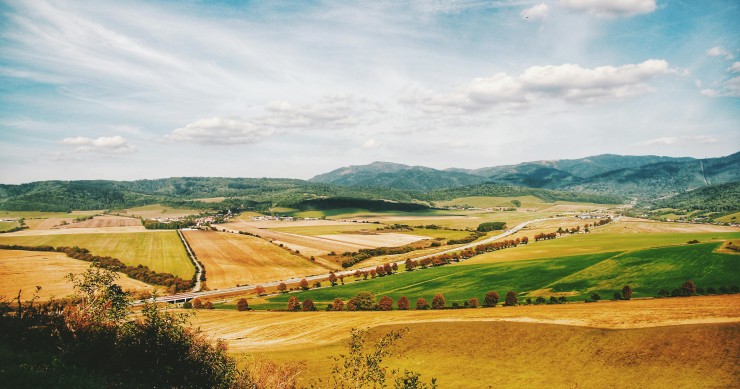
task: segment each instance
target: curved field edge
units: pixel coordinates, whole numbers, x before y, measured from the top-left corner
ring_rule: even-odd
[[[691,278],[698,287],[740,286],[740,256],[716,252],[722,243],[711,242],[701,244],[674,246],[635,251],[602,253],[542,259],[480,264],[452,265],[396,274],[365,281],[354,282],[352,277],[343,285],[275,296],[265,300],[255,300],[254,308],[285,309],[288,298],[296,294],[299,300],[311,299],[322,309],[335,298],[348,299],[361,291],[371,291],[379,298],[386,295],[396,301],[404,295],[414,303],[420,296],[429,300],[437,293],[442,293],[446,298],[448,307],[454,302],[461,304],[472,297],[477,297],[481,302],[486,292],[496,290],[502,298],[510,290],[517,291],[521,300],[527,297],[565,296],[572,300],[582,300],[594,293],[599,293],[604,299],[609,298],[626,284],[631,286],[634,298],[655,296],[660,289],[672,290]]]
[[[424,381],[436,377],[439,385],[444,388],[529,387],[567,388],[580,387],[630,387],[653,388],[676,387],[732,387],[737,384],[740,367],[736,362],[740,355],[740,323],[705,324],[614,330],[536,323],[490,322],[435,322],[429,323],[397,324],[375,327],[370,330],[368,338],[373,340],[392,329],[409,328],[396,347],[397,356],[385,359],[390,368],[406,368],[421,373]],[[311,379],[328,376],[332,365],[329,356],[347,352],[342,340],[330,345],[311,349],[264,353],[267,357],[283,362],[305,362],[300,382],[307,385]]]
[[[42,235],[34,236],[0,236],[0,244],[10,244],[30,246],[76,246],[87,249],[94,255],[109,256],[119,259],[127,265],[131,266],[144,265],[157,272],[173,274],[184,279],[189,279],[193,276],[195,269],[183,245],[175,231],[166,231],[164,232],[111,233],[77,234]]]

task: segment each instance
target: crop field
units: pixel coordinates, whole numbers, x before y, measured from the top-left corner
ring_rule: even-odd
[[[2,221],[0,221],[0,232],[9,230],[13,228],[18,226],[18,223],[14,221],[10,222]]]
[[[376,232],[377,228],[384,226],[382,225],[346,222],[324,221],[308,221],[286,222],[269,222],[252,223],[252,225],[262,228],[269,228],[276,231],[295,234],[312,236],[338,234],[349,232]],[[276,225],[278,227],[270,227]]]
[[[58,218],[74,218],[83,216],[90,216],[104,212],[101,210],[79,211],[65,212],[53,212],[31,211],[8,211],[0,210],[0,218],[5,219],[11,218],[12,219],[22,218],[29,219],[39,218],[41,219],[57,217]]]
[[[395,233],[376,233],[372,234],[343,234],[321,235],[316,237],[331,241],[335,241],[357,245],[366,248],[391,247],[402,246],[425,239],[430,239],[423,236]]]
[[[79,222],[71,223],[62,227],[63,228],[97,228],[120,227],[129,227],[142,226],[141,220],[135,218],[115,216],[97,216],[92,219],[86,220]]]
[[[159,272],[170,273],[185,279],[191,278],[195,270],[176,232],[164,231],[159,231],[128,233],[91,233],[79,234],[69,233],[63,234],[29,235],[5,234],[0,237],[0,244],[14,244],[30,246],[50,245],[55,247],[64,246],[76,246],[88,249],[92,254],[118,258],[126,264],[133,266],[140,264],[148,266],[152,270]],[[64,232],[73,232],[76,230],[67,230]]]
[[[91,266],[89,262],[82,261],[67,257],[64,253],[5,250],[0,250],[0,295],[7,300],[16,296],[19,290],[23,290],[22,299],[30,299],[37,285],[42,287],[38,297],[44,300],[54,297],[59,298],[65,297],[73,292],[72,284],[64,277],[70,273],[81,273]],[[116,282],[128,291],[151,291],[154,287],[148,284],[129,278],[124,274],[118,273],[119,278]]]
[[[153,218],[156,217],[168,217],[172,218],[198,214],[202,211],[195,210],[176,208],[166,206],[158,204],[150,205],[126,209],[121,212],[124,215],[135,217]]]
[[[260,238],[229,233],[206,231],[185,230],[183,233],[192,249],[198,258],[206,267],[207,284],[210,289],[217,289],[249,284],[253,285],[265,282],[325,273],[327,270],[302,257],[294,255],[283,249]]]
[[[740,223],[740,212],[736,212],[736,213],[729,214],[718,218],[716,220],[721,222],[732,223]]]
[[[300,292],[296,295],[300,300],[311,299],[322,308],[336,297],[346,300],[361,291],[371,291],[379,298],[386,295],[396,301],[403,295],[413,302],[422,297],[430,301],[436,293],[442,293],[450,305],[453,301],[461,304],[472,297],[482,300],[486,292],[496,290],[502,298],[510,290],[516,291],[521,298],[543,296],[564,296],[572,300],[581,300],[597,292],[604,298],[609,298],[625,285],[630,285],[633,291],[633,297],[653,297],[661,289],[672,290],[690,278],[700,287],[740,286],[740,255],[714,252],[722,243],[704,243],[625,252],[610,252],[534,260],[473,264],[471,260],[459,264],[395,274],[366,281],[348,282],[344,285]],[[283,309],[291,294],[271,297],[261,308],[274,309]],[[522,247],[499,251],[518,251]]]
[[[65,223],[69,224],[74,222],[74,218],[64,218],[52,217],[54,218],[36,219],[29,219],[25,220],[26,225],[32,230],[50,230],[57,227],[61,226]]]
[[[258,354],[280,362],[304,364],[299,382],[306,386],[311,379],[328,376],[333,363],[327,357],[346,353],[345,342],[352,328],[366,328],[370,330],[368,337],[372,342],[391,329],[409,328],[396,347],[396,356],[384,360],[392,368],[404,367],[421,373],[424,380],[436,377],[441,387],[598,387],[630,386],[643,387],[731,387],[740,373],[740,368],[735,362],[740,356],[740,295],[726,295],[622,301],[604,301],[588,304],[536,305],[526,306],[430,311],[352,312],[276,312],[198,311],[192,323],[211,336],[226,340],[230,352]]]

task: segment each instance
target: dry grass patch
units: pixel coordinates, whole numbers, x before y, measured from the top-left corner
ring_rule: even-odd
[[[133,227],[142,226],[141,220],[135,218],[116,216],[111,216],[108,215],[104,216],[97,216],[92,219],[82,221],[68,224],[61,227],[66,229],[73,228],[99,228],[122,227]]]
[[[212,289],[219,289],[241,285],[253,285],[265,282],[325,273],[327,270],[302,257],[290,253],[262,239],[238,234],[209,231],[185,230],[183,233],[198,259],[205,265],[208,287]]]
[[[64,277],[70,273],[81,273],[91,266],[89,262],[82,261],[71,258],[62,253],[7,250],[0,250],[0,295],[9,298],[17,296],[18,291],[22,289],[24,298],[30,298],[37,285],[42,287],[39,294],[40,298],[45,300],[54,297],[61,298],[73,293],[72,284]],[[151,291],[156,287],[130,278],[124,274],[118,272],[119,278],[116,282],[128,291]]]

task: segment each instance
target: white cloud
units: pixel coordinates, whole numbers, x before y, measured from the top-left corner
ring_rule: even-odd
[[[559,5],[571,11],[584,12],[603,18],[626,17],[654,12],[656,9],[656,4],[655,0],[560,0]]]
[[[369,139],[361,145],[361,148],[369,150],[371,149],[375,149],[383,145],[374,139]]]
[[[75,150],[75,152],[80,153],[92,152],[111,155],[116,154],[128,154],[136,152],[136,147],[128,143],[126,139],[117,135],[116,136],[104,137],[100,137],[96,139],[81,136],[64,138],[61,142],[62,144],[74,146],[78,146]]]
[[[629,64],[618,67],[606,66],[590,69],[574,64],[535,66],[529,68],[516,77],[505,73],[499,73],[487,78],[478,78],[448,94],[441,94],[430,91],[416,92],[403,97],[402,103],[416,105],[429,112],[452,109],[472,111],[496,108],[519,109],[546,99],[552,99],[580,103],[625,98],[647,93],[653,90],[646,82],[659,75],[672,72],[665,60],[648,60],[638,64]]]
[[[740,62],[734,62],[729,69],[729,71],[733,73],[737,73],[740,72]]]
[[[261,127],[252,122],[237,118],[231,118],[213,117],[206,119],[202,119],[189,124],[184,127],[173,130],[170,134],[166,136],[166,139],[172,141],[220,145],[251,144],[258,143],[273,135],[274,130],[270,128]]]
[[[296,105],[283,101],[272,102],[265,107],[265,114],[246,119],[214,117],[207,119],[202,119],[172,131],[165,139],[171,141],[218,145],[252,144],[261,142],[280,131],[305,130],[334,130],[354,127],[362,123],[365,117],[369,114],[380,110],[377,105],[364,100],[356,100],[350,96],[339,95],[322,99],[316,103]]]
[[[715,143],[719,140],[715,137],[707,135],[699,135],[697,136],[662,137],[649,140],[642,142],[641,141],[641,145],[648,146],[665,146],[674,145],[682,143],[699,143],[704,144]]]
[[[704,89],[700,91],[700,94],[707,97],[740,97],[740,76],[736,76],[726,81],[717,89]]]
[[[535,21],[544,20],[548,16],[549,10],[549,5],[542,3],[533,6],[522,11],[520,15],[524,20],[531,21]]]
[[[724,57],[724,59],[729,60],[730,60],[734,59],[734,55],[721,46],[715,46],[706,51],[706,55],[712,57]]]
[[[719,95],[718,91],[713,89],[702,89],[701,88],[700,93],[702,96],[711,97],[715,97]]]

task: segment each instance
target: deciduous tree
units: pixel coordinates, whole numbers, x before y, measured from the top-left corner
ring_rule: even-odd
[[[328,278],[331,285],[332,286],[336,286],[337,284],[337,277],[334,272],[330,272],[329,277],[330,278]]]
[[[287,304],[287,310],[290,311],[296,311],[301,308],[300,307],[300,303],[297,297],[295,296],[291,296],[288,301]]]
[[[259,296],[263,295],[265,292],[265,288],[260,285],[259,285],[255,287],[255,293]]]
[[[344,308],[344,302],[339,298],[335,298],[332,304],[332,311],[342,311]]]
[[[192,307],[196,309],[201,309],[203,308],[203,304],[201,300],[197,298],[196,298],[192,300]]]
[[[243,298],[242,298],[237,301],[236,308],[239,311],[244,311],[248,310],[248,303],[247,299]]]
[[[432,309],[444,309],[445,305],[445,300],[444,296],[440,293],[438,293],[433,297],[432,302]]]
[[[484,305],[487,307],[495,307],[497,304],[499,300],[499,296],[497,292],[493,291],[489,291],[485,296],[484,301]]]
[[[429,308],[429,305],[427,300],[423,298],[418,298],[416,304],[416,309],[419,310],[425,310]]]
[[[300,281],[300,288],[305,291],[309,289],[309,285],[307,280],[305,278]]]
[[[356,306],[357,310],[366,311],[374,310],[376,305],[376,300],[375,296],[372,292],[362,291],[357,293],[353,299]]]
[[[696,294],[696,286],[692,280],[689,280],[682,284],[682,291],[684,296],[691,296]]]
[[[307,299],[303,301],[302,306],[302,311],[306,312],[307,311],[315,311],[316,309],[312,300],[308,299]]]
[[[479,306],[479,302],[477,298],[474,297],[469,300],[468,304],[470,308],[478,308]]]
[[[409,310],[410,306],[410,302],[409,299],[404,296],[402,296],[397,302],[398,309],[401,310]]]
[[[286,293],[287,289],[287,285],[283,282],[282,282],[277,286],[277,290],[281,293]]]
[[[512,306],[517,305],[518,299],[516,293],[513,291],[509,291],[506,296],[505,303],[504,305],[508,306]]]
[[[621,293],[624,300],[630,300],[632,295],[632,290],[630,286],[629,285],[625,285],[623,288]]]
[[[388,311],[392,310],[393,306],[393,301],[390,297],[386,296],[384,296],[379,300],[378,305],[381,311]]]

